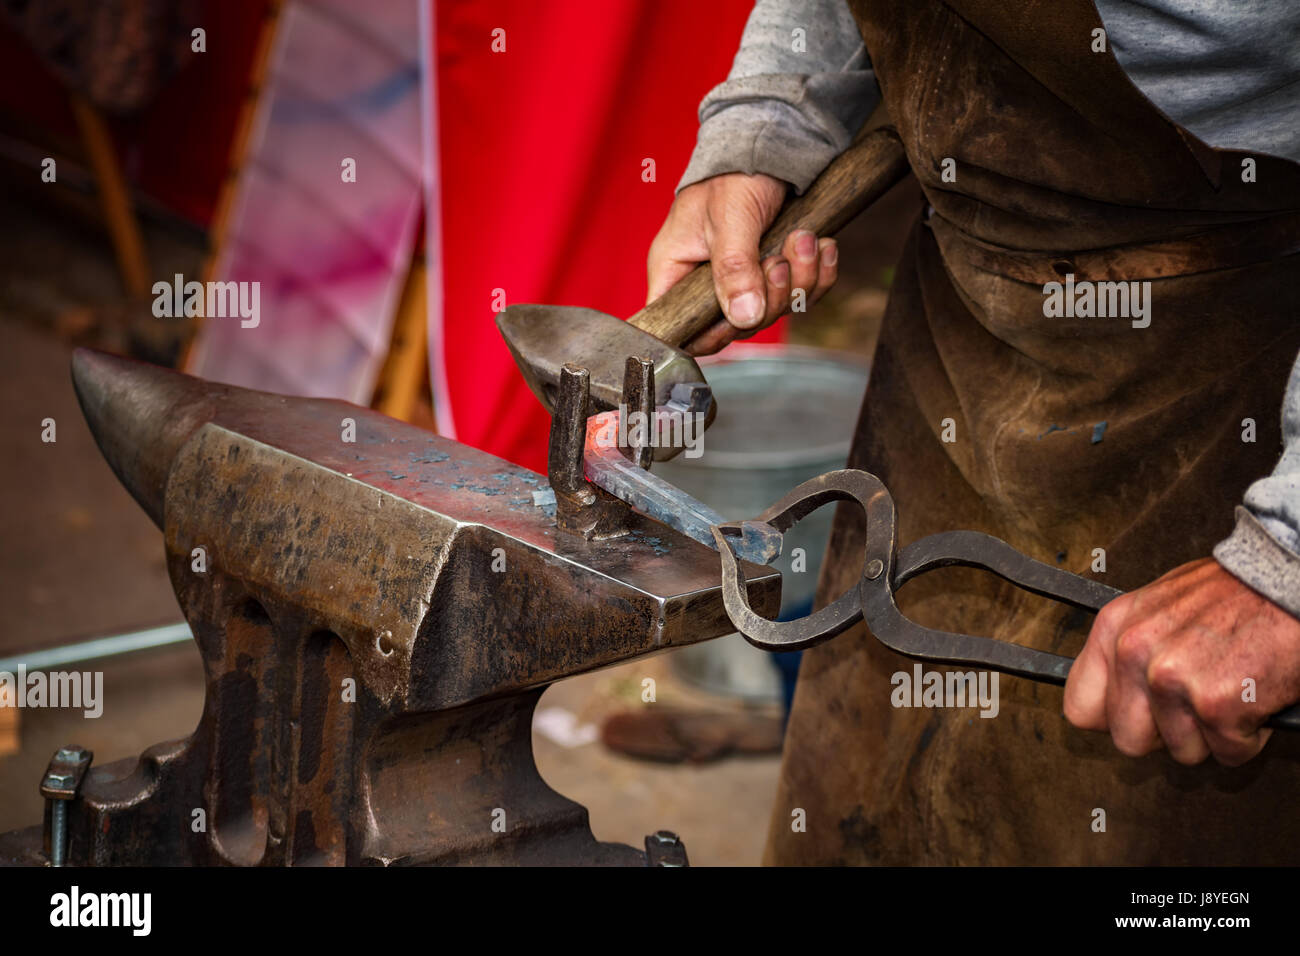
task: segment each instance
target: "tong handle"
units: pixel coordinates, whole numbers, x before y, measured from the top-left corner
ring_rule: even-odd
[[[1123,591],[1028,557],[1000,539],[975,531],[953,531],[928,536],[903,549],[896,558],[891,591],[920,574],[944,566],[965,566],[989,571],[1026,591],[1095,613]],[[973,649],[983,660],[968,657],[962,663],[982,663],[999,670],[1047,683],[1063,684],[1075,659],[991,639],[949,634],[920,627],[907,621],[916,631],[907,635],[909,644],[915,645],[919,638],[932,645],[937,638],[968,654]],[[1300,703],[1270,716],[1265,725],[1277,729],[1300,730]],[[989,655],[985,642],[1015,651]],[[885,614],[884,630],[897,625],[892,615]],[[932,660],[952,660],[945,655],[927,657]],[[872,614],[867,613],[868,624],[872,624]],[[902,617],[895,607],[893,614]]]

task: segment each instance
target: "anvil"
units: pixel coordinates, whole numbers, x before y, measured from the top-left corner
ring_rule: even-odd
[[[207,695],[200,725],[189,739],[152,746],[138,759],[91,767],[65,797],[66,861],[73,865],[645,864],[642,850],[595,841],[583,807],[551,790],[537,773],[531,750],[531,717],[543,689],[557,679],[728,633],[717,552],[632,511],[620,537],[589,540],[556,528],[553,512],[534,504],[544,476],[364,408],[336,400],[293,398],[218,384],[84,349],[73,356],[73,380],[85,415],[107,461],[163,532],[171,582],[203,657]],[[35,827],[0,838],[0,862],[43,864],[49,853],[49,832]],[[779,573],[748,564],[748,595],[753,606],[774,615],[779,605]]]

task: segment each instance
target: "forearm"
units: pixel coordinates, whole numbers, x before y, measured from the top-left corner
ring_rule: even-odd
[[[711,91],[701,103],[698,143],[678,188],[727,172],[764,173],[792,184],[799,193],[843,150],[879,100],[879,92],[857,28],[844,0],[758,0],[747,24],[728,80]]]
[[[1300,362],[1298,358],[1289,380],[1282,411],[1283,453],[1272,474],[1253,483],[1248,489],[1233,533],[1215,548],[1214,556],[1229,572],[1295,616],[1300,616]]]

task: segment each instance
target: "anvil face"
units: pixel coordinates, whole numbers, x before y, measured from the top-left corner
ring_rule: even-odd
[[[335,400],[291,398],[211,383],[128,360],[80,350],[74,358],[74,380],[84,412],[105,455],[123,482],[167,534],[169,552],[182,555],[206,546],[210,560],[226,573],[280,592],[279,596],[318,614],[320,626],[340,635],[381,700],[398,695],[415,709],[445,708],[494,694],[525,689],[641,654],[724,635],[732,630],[722,605],[718,554],[647,518],[633,517],[630,535],[589,542],[555,529],[553,516],[534,504],[533,491],[547,487],[544,476],[357,406]],[[749,564],[750,601],[767,614],[777,610],[780,574]]]

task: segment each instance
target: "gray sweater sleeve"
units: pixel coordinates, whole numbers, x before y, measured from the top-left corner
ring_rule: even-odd
[[[757,0],[746,26],[728,79],[708,93],[699,108],[700,127],[697,144],[678,189],[715,175],[729,172],[764,173],[792,184],[801,194],[836,155],[846,148],[881,97],[860,34],[844,0]]]
[[[1214,549],[1214,556],[1228,571],[1292,614],[1300,617],[1300,364],[1299,360],[1292,370],[1284,400],[1282,415],[1284,451],[1272,474],[1253,483],[1247,490],[1243,507],[1237,508],[1237,524],[1232,534]]]

